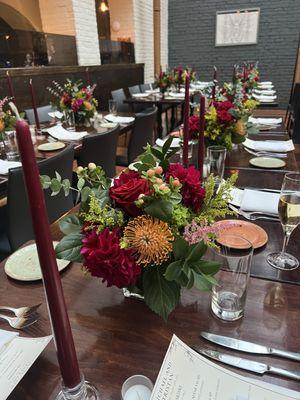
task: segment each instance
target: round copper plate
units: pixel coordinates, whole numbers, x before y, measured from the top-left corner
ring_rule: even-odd
[[[253,223],[247,221],[237,220],[224,220],[216,222],[215,225],[220,228],[222,225],[226,225],[226,228],[219,233],[217,239],[218,243],[233,248],[241,249],[247,247],[241,247],[241,243],[236,243],[230,238],[229,240],[230,235],[234,235],[242,237],[248,240],[252,245],[254,249],[259,248],[265,245],[268,241],[268,236],[265,230],[259,226]],[[227,225],[233,222],[233,226]]]

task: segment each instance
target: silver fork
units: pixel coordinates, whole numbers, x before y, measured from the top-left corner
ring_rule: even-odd
[[[0,310],[6,311],[10,311],[15,314],[16,317],[26,317],[35,312],[41,305],[41,303],[30,307],[23,307],[17,308],[2,306],[0,306]]]
[[[233,206],[234,205],[229,204],[229,208],[230,208],[238,214],[242,216],[248,220],[253,221],[260,219],[274,221],[279,221],[279,217],[278,217],[274,215],[267,215],[263,212],[246,212]]]
[[[28,318],[20,317],[9,317],[5,315],[1,314],[0,315],[0,319],[6,320],[12,328],[21,330],[37,322],[37,318],[27,317]]]
[[[245,147],[243,148],[249,153],[256,156],[267,156],[277,158],[287,158],[287,154],[285,153],[268,152],[266,151],[254,151]]]

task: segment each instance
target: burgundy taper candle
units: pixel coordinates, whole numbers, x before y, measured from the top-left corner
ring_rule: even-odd
[[[184,123],[183,132],[183,165],[188,168],[188,152],[189,132],[189,124],[190,104],[189,88],[190,84],[190,77],[187,71],[186,70],[185,87],[185,95],[184,112],[183,125]]]
[[[203,173],[204,156],[205,148],[204,140],[205,120],[205,96],[201,95],[200,97],[200,101],[199,122],[199,126],[198,147],[198,168],[202,177]]]
[[[30,94],[31,92],[32,105],[35,119],[36,127],[39,131],[40,127],[40,124],[37,110],[36,103],[35,95],[33,86],[32,81],[32,79],[30,78],[29,82]]]
[[[12,96],[12,100],[15,105],[16,105],[16,99],[13,86],[11,77],[8,70],[7,72],[6,70],[6,74],[7,80],[10,96],[11,98]]]
[[[90,85],[90,78],[89,69],[87,66],[85,71],[86,73],[86,77],[87,85]]]
[[[52,241],[48,219],[44,197],[40,181],[39,171],[37,165],[29,127],[27,123],[23,120],[18,120],[16,124],[16,133],[19,151],[22,163],[24,176],[32,219],[38,253],[43,279],[44,286],[56,347],[58,360],[64,385],[69,388],[73,388],[81,382],[81,377],[69,320],[68,316],[59,273]]]

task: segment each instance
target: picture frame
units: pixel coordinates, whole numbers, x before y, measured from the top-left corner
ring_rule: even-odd
[[[246,9],[230,10],[216,12],[216,20],[215,43],[215,47],[226,46],[236,46],[257,44],[258,40],[260,13],[260,8],[250,8]]]

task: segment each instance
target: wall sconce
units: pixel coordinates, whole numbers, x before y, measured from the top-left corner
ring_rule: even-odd
[[[100,11],[104,13],[105,12],[109,10],[109,9],[108,5],[106,1],[101,1],[99,9],[100,9]]]

